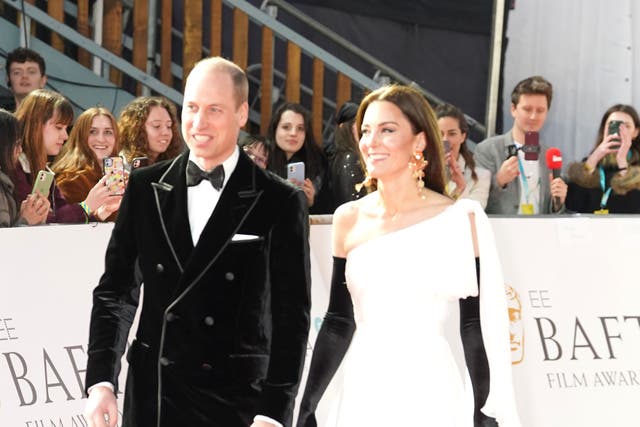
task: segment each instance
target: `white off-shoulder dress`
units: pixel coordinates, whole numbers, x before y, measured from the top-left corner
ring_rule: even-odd
[[[348,253],[346,270],[347,284],[352,297],[357,328],[344,363],[344,377],[338,404],[334,409],[336,425],[342,427],[379,426],[412,426],[473,427],[471,402],[464,393],[465,382],[452,351],[453,343],[445,334],[446,322],[451,320],[450,312],[460,298],[478,295],[473,244],[469,214],[474,212],[481,266],[481,326],[490,368],[490,394],[483,409],[486,414],[497,418],[501,427],[520,427],[512,386],[507,305],[503,280],[492,231],[487,217],[478,202],[461,199],[436,216],[396,231],[376,237],[354,248]]]

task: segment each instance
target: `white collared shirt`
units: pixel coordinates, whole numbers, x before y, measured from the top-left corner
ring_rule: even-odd
[[[188,216],[191,234],[194,247],[196,246],[201,234],[213,212],[228,181],[238,162],[239,156],[239,150],[237,146],[233,152],[222,164],[224,171],[224,178],[221,190],[216,190],[208,180],[202,180],[198,185],[188,187],[187,192],[187,200]],[[191,151],[188,158],[199,166],[194,154]]]

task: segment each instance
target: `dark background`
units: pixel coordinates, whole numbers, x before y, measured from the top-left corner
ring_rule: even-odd
[[[488,78],[493,0],[413,0],[409,1],[349,0],[291,0],[290,3],[363,50],[385,63],[438,97],[461,108],[464,112],[484,124]],[[325,38],[314,33],[280,9],[277,19],[368,76],[373,77],[375,69]],[[261,2],[257,0],[250,0],[259,7]],[[500,129],[502,121],[499,116],[497,125]],[[473,135],[477,141],[482,135]],[[354,98],[361,94],[354,93]]]

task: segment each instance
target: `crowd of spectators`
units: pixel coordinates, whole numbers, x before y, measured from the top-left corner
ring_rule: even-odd
[[[106,108],[99,106],[87,109],[74,120],[73,108],[64,96],[44,88],[47,81],[45,60],[36,52],[26,48],[18,48],[8,54],[6,64],[7,84],[13,97],[3,99],[0,114],[0,226],[32,225],[59,222],[115,221],[123,192],[108,184],[113,177],[105,176],[104,158],[122,158],[122,174],[117,177],[123,190],[132,168],[175,158],[186,148],[180,134],[177,107],[163,96],[140,96],[124,107],[118,118]],[[552,174],[544,161],[547,145],[540,142],[533,157],[526,141],[529,134],[538,134],[545,124],[553,96],[552,84],[540,76],[533,76],[519,82],[511,93],[511,114],[514,120],[513,127],[505,133],[480,142],[473,153],[467,142],[469,127],[462,111],[451,104],[440,105],[435,110],[445,155],[446,191],[453,199],[468,198],[476,201],[490,214],[524,215],[570,213],[640,213],[640,120],[633,106],[617,104],[603,114],[593,149],[586,158],[570,164],[565,177]],[[286,102],[275,108],[266,135],[243,135],[238,143],[256,164],[291,182],[304,192],[311,214],[331,214],[339,205],[366,195],[366,168],[359,149],[360,131],[354,125],[359,104],[347,101],[336,113],[334,137],[327,141],[314,141],[310,113],[301,104]],[[42,177],[41,170],[55,175],[49,192],[33,192],[34,182]],[[303,163],[304,179],[293,178],[288,174],[291,163]]]

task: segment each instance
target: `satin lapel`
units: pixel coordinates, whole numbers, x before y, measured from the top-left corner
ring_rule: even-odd
[[[195,248],[185,268],[185,278],[183,282],[186,287],[185,293],[207,272],[232,239],[256,204],[262,194],[262,190],[257,190],[255,183],[255,175],[256,167],[253,163],[241,150],[238,163],[223,191],[214,211],[205,227]]]
[[[152,183],[155,194],[156,207],[164,236],[174,259],[178,266],[180,271],[184,272],[184,267],[188,260],[193,249],[193,246],[188,219],[186,177],[186,165],[189,156],[187,151],[173,161],[167,170],[158,181]]]

